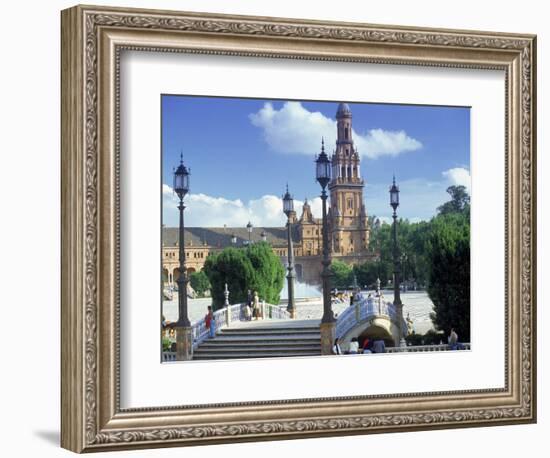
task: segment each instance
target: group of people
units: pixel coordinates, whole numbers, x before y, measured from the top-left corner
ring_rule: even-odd
[[[385,353],[386,349],[385,343],[383,339],[379,339],[373,340],[366,338],[363,341],[361,348],[357,337],[353,337],[349,343],[348,349],[345,351],[342,350],[340,343],[339,338],[335,338],[332,353],[336,355],[349,354],[360,354],[381,353]]]
[[[261,310],[259,296],[257,291],[252,292],[251,290],[248,290],[247,295],[247,301],[244,308],[244,312],[245,320],[250,321],[254,318],[257,320],[262,317],[262,312]]]
[[[252,292],[251,290],[248,290],[247,298],[247,302],[244,307],[244,312],[245,320],[250,321],[254,318],[257,320],[262,317],[259,297],[257,291]],[[209,333],[209,338],[214,338],[216,333],[216,324],[212,306],[208,306],[207,313],[204,318],[205,326]]]

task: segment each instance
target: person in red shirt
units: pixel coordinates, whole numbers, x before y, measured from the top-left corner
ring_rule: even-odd
[[[205,316],[205,325],[206,327],[209,331],[209,337],[214,339],[215,335],[215,320],[213,312],[211,306],[208,306],[208,311],[206,315]]]
[[[363,354],[367,354],[372,353],[371,349],[370,348],[370,340],[367,338],[365,338],[363,342],[362,349]]]

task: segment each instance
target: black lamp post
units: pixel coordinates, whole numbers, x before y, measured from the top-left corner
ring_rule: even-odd
[[[330,181],[331,177],[331,163],[324,149],[324,140],[322,140],[322,146],[321,151],[316,160],[316,178],[322,189],[321,197],[322,201],[322,215],[323,249],[323,259],[322,263],[323,267],[322,275],[323,295],[323,312],[322,323],[333,323],[335,320],[331,305],[331,290],[330,279],[331,275],[330,268],[331,261],[329,255],[329,245],[327,215],[326,203],[327,199],[327,195],[326,188]]]
[[[250,246],[251,241],[251,237],[253,226],[251,222],[249,221],[246,227],[248,232],[248,243]]]
[[[181,157],[181,161],[174,173],[174,190],[178,196],[180,201],[178,206],[179,212],[179,276],[177,281],[178,287],[178,309],[179,315],[176,327],[190,327],[190,322],[188,317],[187,296],[187,284],[188,282],[186,268],[184,226],[184,211],[185,207],[183,201],[185,195],[189,192],[190,170],[186,168]]]
[[[293,198],[290,194],[287,186],[286,192],[283,198],[283,210],[287,218],[287,234],[288,256],[288,272],[287,276],[288,294],[288,299],[287,310],[292,318],[295,318],[295,307],[294,284],[295,280],[294,257],[292,239],[291,231],[292,227],[290,217],[294,211],[294,207]]]
[[[395,181],[395,177],[394,175],[392,185],[389,190],[390,196],[390,204],[393,209],[393,226],[392,230],[393,246],[394,276],[394,306],[396,307],[397,319],[399,320],[400,346],[406,346],[403,324],[403,306],[400,295],[400,266],[399,251],[397,239],[397,215],[396,211],[399,205],[399,189]]]
[[[401,256],[402,278],[404,285],[404,291],[407,291],[408,288],[407,283],[408,279],[407,275],[407,271],[408,257],[406,253],[402,253]]]
[[[234,245],[236,245],[237,241],[237,236],[234,234],[232,234],[231,239],[231,243]]]

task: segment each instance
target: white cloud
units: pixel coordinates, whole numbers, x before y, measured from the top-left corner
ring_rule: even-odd
[[[336,121],[323,115],[319,112],[311,112],[302,106],[301,102],[285,102],[279,110],[275,109],[272,104],[268,102],[256,113],[251,113],[249,117],[253,125],[261,129],[266,142],[272,150],[282,153],[315,155],[319,151],[321,137],[324,137],[329,151],[336,140]],[[404,152],[417,150],[422,147],[421,142],[407,135],[405,131],[387,131],[379,128],[370,130],[365,134],[360,134],[353,130],[353,136],[359,153],[369,158],[376,158],[380,156],[395,156]]]
[[[231,200],[221,197],[215,197],[200,193],[201,194],[191,194],[186,197],[186,206],[185,221],[187,227],[232,227],[243,227],[250,221],[255,227],[282,227],[286,222],[286,217],[283,212],[281,196],[266,195],[244,202],[239,199]],[[177,207],[178,199],[170,186],[163,184],[163,220],[165,225],[171,227],[177,226],[179,219]],[[310,203],[314,217],[321,217],[321,199],[317,196]],[[303,202],[295,199],[295,207],[299,218],[301,214]]]
[[[404,152],[419,150],[422,146],[421,142],[408,136],[405,131],[388,131],[380,129],[372,129],[364,136],[355,134],[355,139],[359,152],[370,158],[374,158],[385,155],[390,156],[396,156]]]
[[[468,192],[470,192],[471,184],[471,178],[469,169],[458,167],[460,168],[455,168],[449,169],[443,172],[442,173],[443,177],[452,185],[461,185],[465,187]]]

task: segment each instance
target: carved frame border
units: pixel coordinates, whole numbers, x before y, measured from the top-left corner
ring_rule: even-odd
[[[62,436],[62,446],[77,452],[88,451],[349,434],[531,422],[536,420],[536,191],[535,124],[536,80],[536,40],[535,36],[284,19],[77,6],[62,12]],[[121,410],[119,404],[118,305],[118,188],[119,58],[122,49],[161,52],[190,52],[227,55],[495,69],[506,71],[506,215],[507,340],[513,342],[506,349],[506,389],[385,396],[310,399],[151,409]],[[163,37],[169,37],[170,45],[162,44]]]

